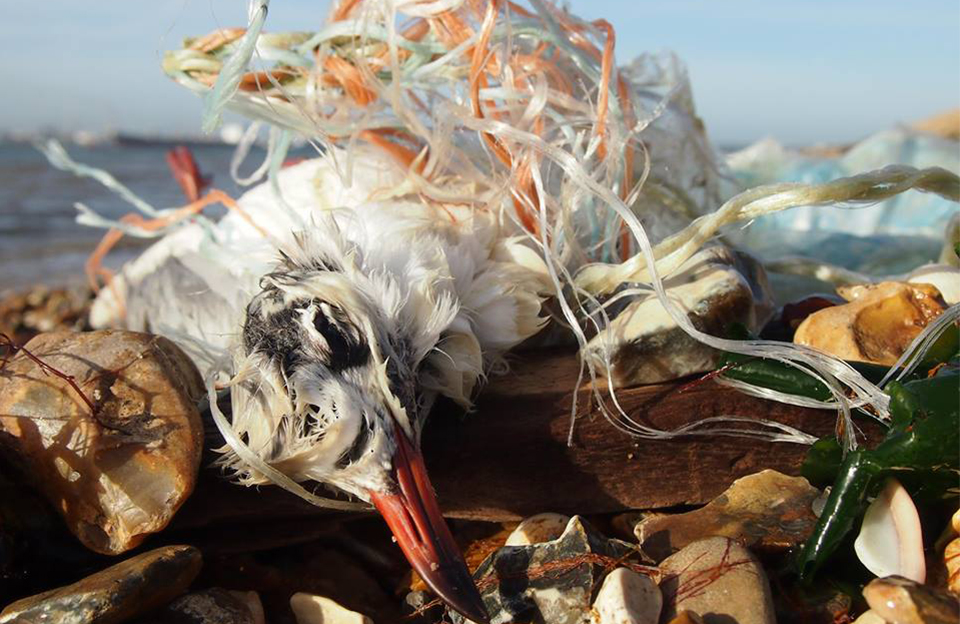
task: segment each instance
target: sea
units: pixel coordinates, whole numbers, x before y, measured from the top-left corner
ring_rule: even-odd
[[[116,218],[136,210],[92,178],[81,178],[51,166],[41,152],[30,143],[0,142],[0,291],[25,288],[40,283],[53,286],[83,284],[83,264],[106,231],[76,223],[78,201],[106,217]],[[157,208],[182,206],[186,201],[166,162],[165,155],[175,145],[168,143],[137,142],[88,146],[64,145],[73,161],[107,171],[136,194]],[[189,146],[201,171],[212,178],[213,185],[236,197],[241,191],[228,173],[234,146],[198,143]],[[123,238],[104,265],[115,268],[136,255],[153,241],[128,237]],[[254,168],[265,153],[255,148],[251,152],[249,161]],[[222,208],[214,207],[207,212],[213,217],[222,212]]]

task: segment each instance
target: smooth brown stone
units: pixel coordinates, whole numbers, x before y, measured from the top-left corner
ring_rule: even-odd
[[[116,624],[166,604],[184,591],[198,574],[202,564],[200,551],[190,546],[167,546],[133,557],[75,583],[17,601],[0,612],[0,624],[38,624],[47,622],[61,624]]]
[[[960,619],[960,604],[956,597],[927,585],[920,584],[899,576],[876,578],[864,587],[863,594],[872,611],[889,622],[896,624],[956,624]]]
[[[668,622],[668,624],[703,624],[703,620],[700,616],[693,612],[686,610],[681,612]]]
[[[860,361],[892,366],[917,335],[946,308],[939,290],[930,284],[910,284],[903,282],[882,282],[882,283],[840,287],[837,292],[850,303],[823,309],[810,315],[799,325],[794,336],[794,343],[809,346],[849,361]]]
[[[708,537],[719,536],[731,538],[744,546],[768,551],[783,550],[797,545],[809,537],[817,520],[812,509],[812,503],[821,493],[802,477],[791,477],[772,470],[765,470],[737,480],[722,494],[702,508],[688,513],[656,516],[643,520],[636,526],[635,533],[644,553],[656,560],[661,560],[692,542]]]
[[[728,538],[716,537],[695,542],[663,561],[659,567],[663,577],[660,586],[664,599],[664,616],[668,620],[684,610],[690,610],[700,614],[706,624],[776,624],[770,587],[762,566],[749,551]]]
[[[93,403],[94,413],[79,393],[62,378],[47,373],[21,350],[0,372],[0,441],[13,451],[14,459],[65,519],[70,530],[90,549],[105,554],[117,554],[137,546],[147,535],[163,529],[194,488],[202,450],[202,423],[195,403],[204,392],[199,373],[184,353],[167,339],[140,333],[106,330],[80,333],[62,332],[43,334],[30,341],[24,348],[56,371],[72,376],[84,396]]]

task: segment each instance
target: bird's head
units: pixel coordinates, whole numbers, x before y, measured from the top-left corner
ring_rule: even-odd
[[[265,277],[248,307],[242,333],[241,366],[257,371],[238,393],[234,392],[234,429],[264,462],[296,481],[313,480],[328,484],[374,505],[383,516],[408,560],[430,587],[452,607],[475,621],[487,621],[484,606],[462,557],[439,510],[420,449],[420,431],[428,400],[418,387],[417,371],[423,350],[396,320],[396,308],[408,294],[382,292],[389,284],[374,285],[365,277],[328,262],[297,261],[286,256],[275,272]],[[242,479],[249,483],[265,482],[255,471],[238,469]]]

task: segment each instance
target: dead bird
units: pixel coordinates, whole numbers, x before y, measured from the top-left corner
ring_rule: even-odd
[[[275,471],[295,482],[319,481],[374,505],[384,517],[410,563],[439,596],[473,621],[486,620],[483,604],[437,505],[420,450],[420,433],[433,401],[442,394],[468,408],[475,389],[506,351],[542,328],[541,302],[549,287],[543,260],[492,213],[427,201],[401,192],[404,173],[382,150],[358,147],[351,157],[337,150],[280,171],[277,195],[269,183],[254,188],[237,200],[236,209],[211,227],[198,222],[176,229],[128,265],[101,292],[92,312],[95,325],[154,331],[176,340],[190,353],[207,377],[231,389],[233,444],[224,449],[226,465],[247,485],[270,483]],[[349,182],[337,168],[349,161],[353,169]]]

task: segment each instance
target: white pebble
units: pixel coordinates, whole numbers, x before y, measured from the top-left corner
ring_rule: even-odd
[[[919,267],[910,273],[908,277],[908,283],[926,283],[935,286],[940,292],[944,300],[948,305],[952,305],[960,301],[960,269],[944,264],[930,264]]]
[[[505,542],[506,546],[517,546],[528,545],[546,542],[556,539],[562,535],[570,519],[568,516],[554,513],[542,513],[524,519],[509,536]]]
[[[606,576],[593,606],[593,624],[657,624],[662,606],[662,597],[659,587],[648,577],[625,568],[618,568]]]
[[[298,624],[373,624],[372,620],[366,616],[348,609],[326,597],[304,593],[295,593],[290,600],[290,605]]]

